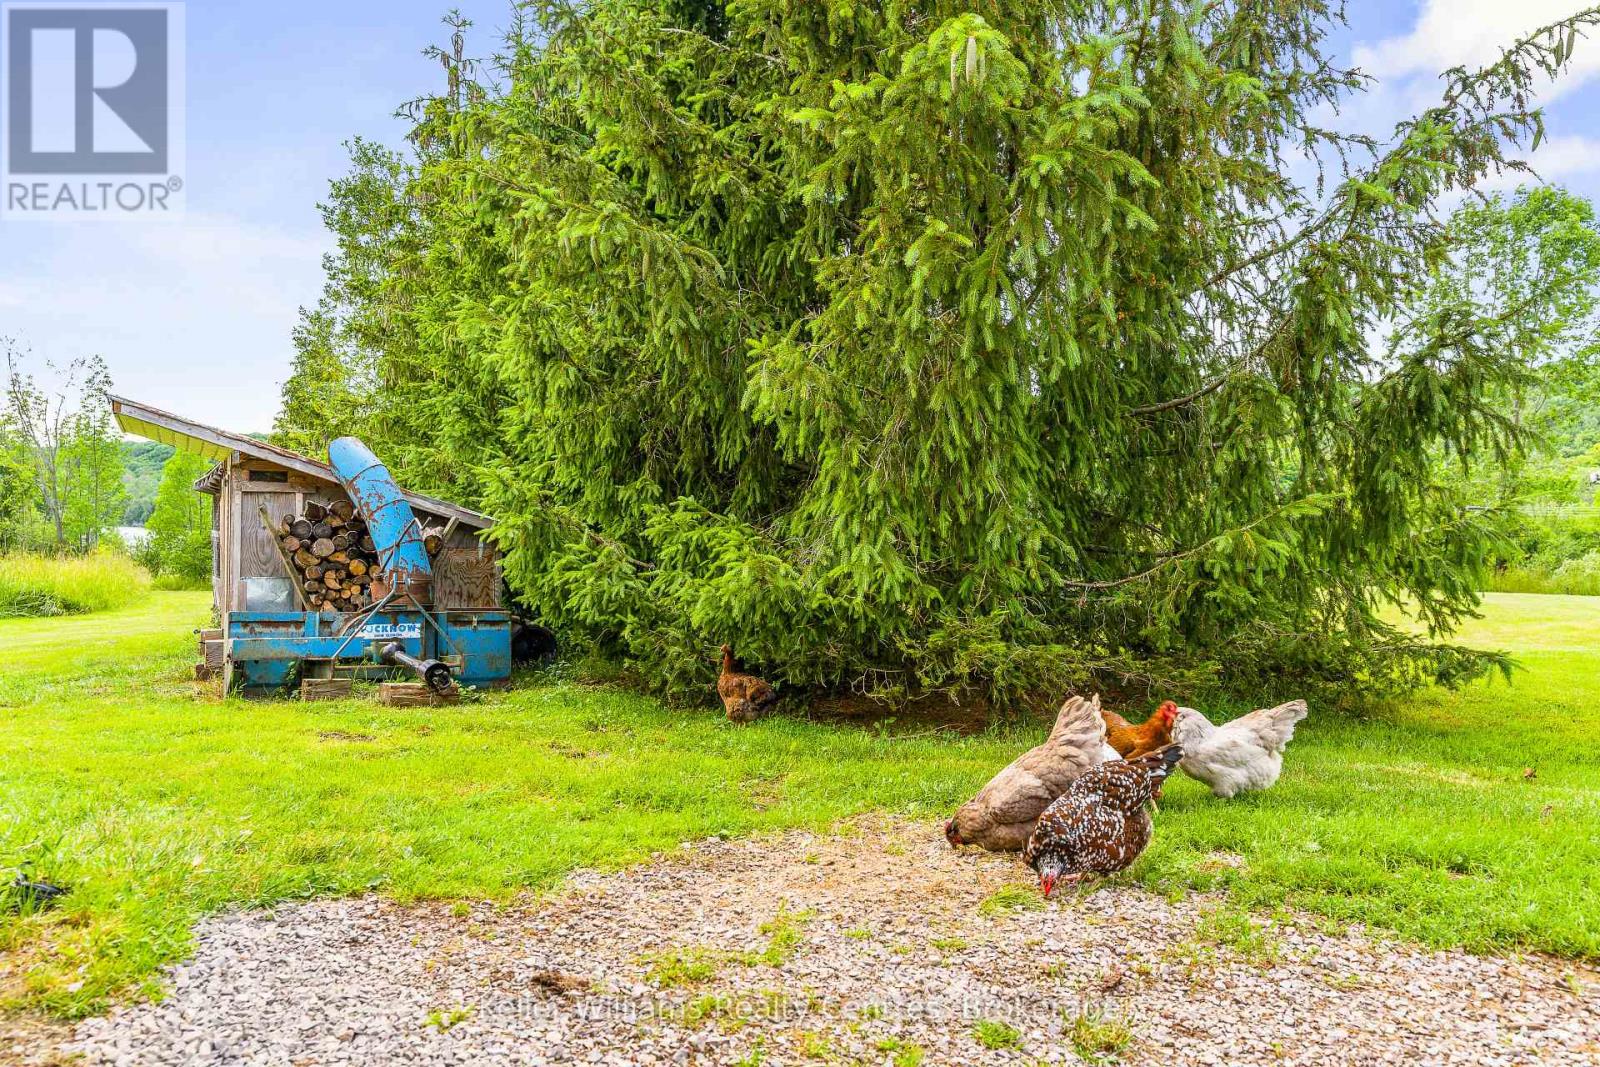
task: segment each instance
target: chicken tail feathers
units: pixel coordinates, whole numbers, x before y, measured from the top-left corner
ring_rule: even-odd
[[[1253,734],[1260,745],[1270,751],[1281,752],[1293,738],[1296,724],[1308,715],[1308,708],[1305,700],[1294,700],[1272,708],[1255,711],[1234,721]]]
[[[1159,783],[1165,780],[1173,771],[1183,757],[1183,747],[1177,744],[1169,744],[1129,762],[1154,782]]]
[[[1101,714],[1100,697],[1096,695],[1091,698],[1077,696],[1069,697],[1061,708],[1047,743],[1059,745],[1064,743],[1083,751],[1098,751],[1107,740],[1107,727]]]

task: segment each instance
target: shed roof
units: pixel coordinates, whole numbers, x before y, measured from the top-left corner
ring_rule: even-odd
[[[207,426],[125,398],[111,397],[113,413],[122,430],[222,463],[234,454],[274,463],[313,478],[337,485],[339,481],[331,466],[291,451],[242,435]],[[494,523],[490,517],[439,499],[408,491],[402,491],[408,502],[435,514],[456,519],[473,528],[486,529]]]

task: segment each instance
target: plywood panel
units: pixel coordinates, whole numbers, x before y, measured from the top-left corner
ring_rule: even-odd
[[[434,599],[435,607],[440,610],[454,610],[474,608],[494,608],[500,605],[500,575],[497,554],[487,546],[446,546],[435,560]]]

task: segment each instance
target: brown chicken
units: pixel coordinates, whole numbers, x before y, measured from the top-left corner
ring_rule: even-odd
[[[758,676],[738,671],[731,647],[725,644],[721,648],[722,661],[721,670],[717,683],[717,691],[723,703],[727,717],[731,722],[750,723],[766,715],[777,703],[778,697],[772,686]]]
[[[1042,814],[1021,858],[1039,874],[1042,893],[1048,898],[1059,881],[1073,885],[1087,876],[1113,874],[1129,867],[1149,843],[1153,825],[1145,805],[1160,797],[1162,785],[1184,754],[1178,745],[1131,760],[1106,763],[1081,776]]]
[[[1179,710],[1174,701],[1165,701],[1143,724],[1135,725],[1113,711],[1101,710],[1107,731],[1107,741],[1124,759],[1131,760],[1162,748],[1171,743],[1173,726]]]
[[[1104,742],[1106,728],[1100,716],[1099,698],[1071,697],[1062,707],[1048,740],[1019,757],[990,780],[976,796],[960,808],[944,829],[951,846],[974,844],[991,851],[1015,851],[1024,848],[1041,813],[1079,777],[1109,758]]]

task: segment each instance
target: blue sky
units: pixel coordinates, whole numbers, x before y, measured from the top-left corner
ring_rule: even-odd
[[[240,431],[269,429],[291,354],[290,338],[300,306],[314,304],[320,288],[321,257],[329,246],[316,207],[331,179],[345,170],[344,142],[355,134],[393,142],[404,132],[394,108],[440,83],[440,68],[421,54],[425,46],[447,40],[440,17],[449,7],[434,0],[341,0],[337,2],[223,3],[195,0],[187,5],[188,217],[179,224],[0,222],[0,336],[15,336],[40,359],[99,353],[108,361],[119,392],[161,407]],[[1350,27],[1336,38],[1337,50],[1380,78],[1377,89],[1332,122],[1387,135],[1396,120],[1437,98],[1437,72],[1452,64],[1493,58],[1495,44],[1582,6],[1566,0],[1423,0],[1422,4],[1350,0]],[[1600,196],[1600,39],[1579,47],[1576,73],[1547,94],[1550,140],[1534,161],[1543,176],[1591,197]],[[461,0],[456,6],[476,22],[469,50],[489,54],[509,18],[508,0]]]

